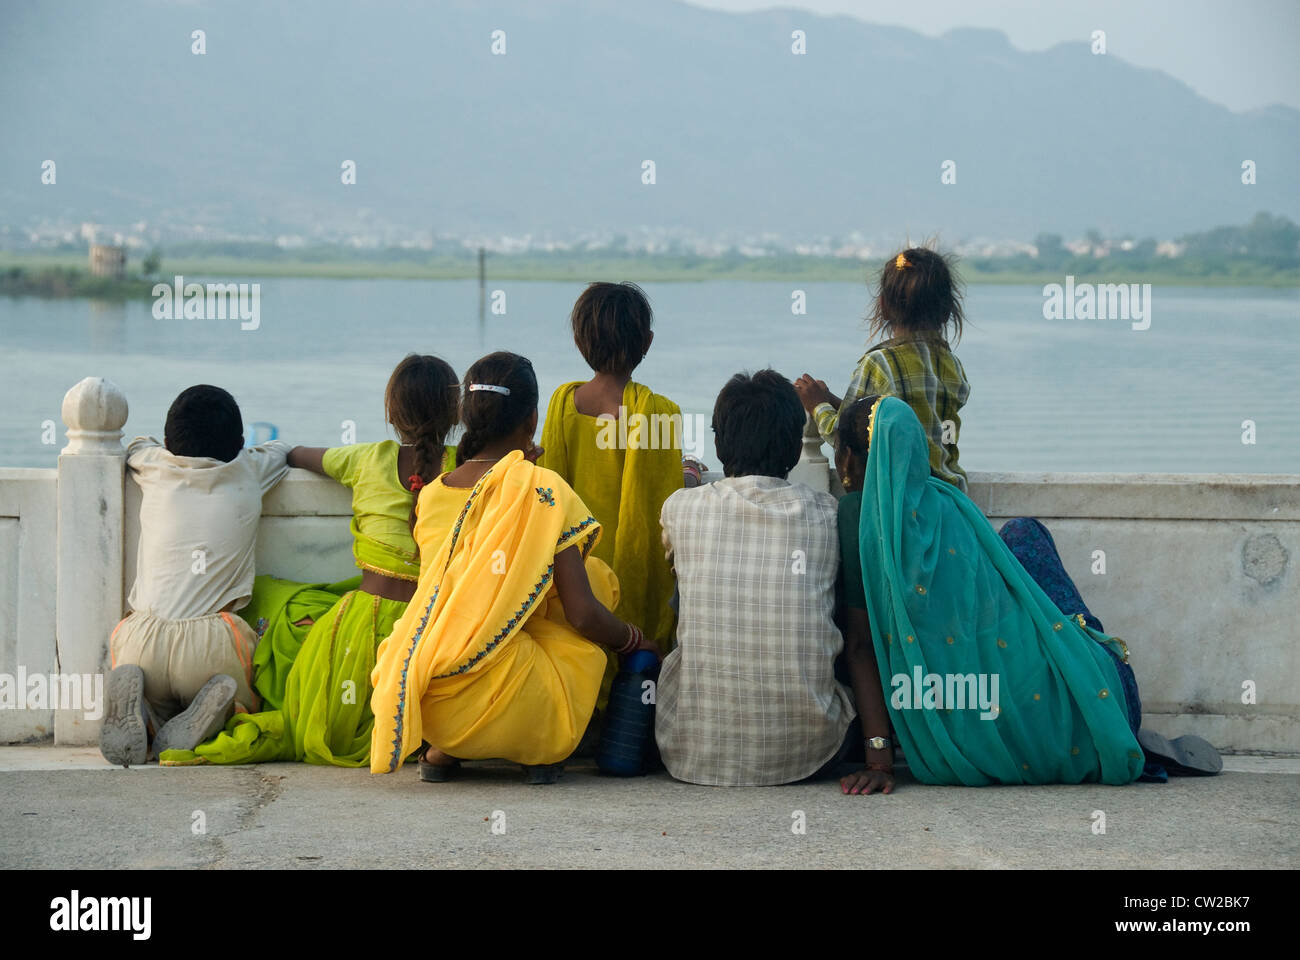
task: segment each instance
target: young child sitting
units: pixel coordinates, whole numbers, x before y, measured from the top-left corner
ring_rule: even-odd
[[[966,491],[966,474],[958,463],[959,412],[968,399],[970,387],[960,360],[953,354],[945,335],[951,325],[955,340],[960,338],[964,321],[961,291],[948,258],[930,249],[909,247],[883,265],[869,329],[872,337],[884,334],[889,338],[869,348],[860,360],[842,400],[830,393],[825,383],[805,374],[794,383],[802,404],[815,421],[822,438],[833,446],[839,415],[854,402],[868,395],[894,396],[910,404],[929,436],[931,473]]]
[[[595,374],[589,381],[568,382],[556,389],[550,400],[543,431],[540,465],[557,472],[567,481],[603,527],[603,537],[592,553],[612,567],[622,587],[618,616],[642,628],[646,637],[664,650],[671,648],[673,616],[669,603],[674,587],[671,570],[658,547],[658,515],[665,498],[684,486],[680,407],[630,378],[653,342],[651,306],[641,289],[633,283],[590,283],[575,303],[570,317],[576,346]],[[605,701],[617,662],[611,655],[599,702]]]
[[[109,644],[114,668],[108,678],[107,706],[100,739],[101,752],[110,763],[126,766],[145,763],[150,754],[169,749],[190,749],[222,728],[231,711],[257,709],[251,674],[257,636],[234,612],[248,603],[254,579],[254,544],[264,494],[286,475],[289,445],[278,440],[245,450],[242,418],[237,403],[227,391],[207,384],[185,389],[170,406],[165,423],[165,446],[148,437],[135,438],[128,447],[127,467],[142,491],[136,579],[127,602],[131,611],[114,630]]]

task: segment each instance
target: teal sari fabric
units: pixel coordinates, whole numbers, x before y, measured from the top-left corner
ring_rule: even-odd
[[[1063,615],[1018,562],[974,503],[955,486],[930,476],[928,439],[907,403],[886,396],[874,410],[858,534],[867,609],[883,690],[899,742],[915,777],[927,784],[967,785],[1101,782],[1125,785],[1140,776],[1145,759],[1128,723],[1125,696],[1112,658],[1102,644],[1114,641]],[[981,709],[975,690],[991,694],[997,682],[996,709]]]

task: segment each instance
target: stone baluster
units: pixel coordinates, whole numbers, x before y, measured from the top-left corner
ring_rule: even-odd
[[[57,502],[56,647],[59,674],[107,674],[109,667],[108,640],[124,609],[124,483],[125,453],[120,440],[128,412],[127,399],[117,386],[103,378],[87,377],[71,388],[62,402],[62,418],[67,428],[68,443],[58,458]],[[96,744],[104,705],[100,702],[100,718],[88,719],[83,710],[58,710],[55,715],[55,744]]]
[[[809,416],[806,421],[803,433],[803,445],[798,463],[792,470],[789,476],[790,481],[804,484],[817,491],[830,492],[830,480],[829,461],[822,451],[822,440],[813,419]]]

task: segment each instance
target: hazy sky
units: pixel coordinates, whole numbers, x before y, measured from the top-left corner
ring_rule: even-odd
[[[1138,66],[1157,68],[1184,82],[1206,98],[1238,111],[1280,103],[1300,109],[1300,0],[1012,0],[784,0],[688,0],[696,5],[733,11],[785,8],[803,9],[822,14],[849,14],[865,21],[902,26],[933,36],[961,26],[994,28],[1005,32],[1014,46],[1027,50],[1042,50],[1066,41],[1086,42],[1095,28],[1106,31],[1108,52]]]

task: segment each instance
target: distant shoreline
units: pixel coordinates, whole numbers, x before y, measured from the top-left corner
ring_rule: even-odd
[[[137,274],[118,280],[89,277],[84,255],[0,253],[0,295],[132,299],[150,297],[154,282],[172,282],[177,273],[193,280],[285,278],[441,280],[476,280],[479,273],[475,256],[425,256],[422,261],[403,250],[390,260],[372,254],[354,259],[262,259],[221,256],[163,257],[159,278],[144,278]],[[763,257],[603,256],[504,254],[487,256],[486,273],[488,285],[503,282],[584,282],[601,277],[642,282],[698,282],[723,281],[813,283],[823,282],[870,283],[879,268],[879,261],[805,257]],[[1168,286],[1300,288],[1300,267],[1275,268],[1255,262],[1229,262],[1215,265],[1185,264],[1180,270],[1111,258],[1071,260],[1054,269],[1026,269],[1019,264],[970,258],[959,262],[960,275],[967,284],[1038,285],[1061,282],[1067,274],[1096,283],[1148,283]]]

